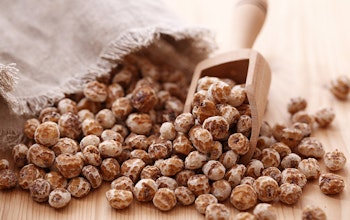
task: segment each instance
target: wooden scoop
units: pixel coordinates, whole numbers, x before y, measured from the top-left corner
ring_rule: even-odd
[[[247,97],[251,108],[252,126],[250,141],[250,149],[248,153],[241,158],[241,162],[245,164],[249,162],[253,155],[255,150],[264,113],[266,108],[268,95],[271,79],[271,74],[269,66],[265,59],[258,52],[247,48],[251,48],[265,20],[267,9],[267,2],[263,0],[242,0],[236,4],[234,17],[235,39],[233,39],[233,43],[237,49],[233,51],[216,56],[202,61],[196,67],[188,93],[184,108],[184,112],[191,112],[193,99],[199,78],[206,76],[212,76],[222,78],[230,78],[239,84],[245,83]]]

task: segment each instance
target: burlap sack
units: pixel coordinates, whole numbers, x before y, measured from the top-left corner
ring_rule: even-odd
[[[52,104],[67,94],[81,91],[85,82],[107,73],[121,61],[125,55],[143,49],[152,48],[152,53],[157,54],[172,65],[191,71],[197,62],[212,52],[214,44],[212,34],[205,28],[188,25],[182,22],[158,0],[133,0],[129,1],[119,0],[56,0],[52,1],[42,0],[1,0],[0,5],[0,136],[1,149],[12,145],[21,139],[24,120],[36,114],[44,107]]]

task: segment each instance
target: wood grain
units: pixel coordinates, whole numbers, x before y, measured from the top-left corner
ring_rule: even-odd
[[[267,20],[253,48],[262,54],[269,63],[272,71],[272,79],[268,107],[265,118],[271,124],[278,122],[288,122],[290,117],[286,110],[286,105],[291,97],[302,96],[308,100],[307,110],[311,113],[322,107],[332,106],[336,113],[336,118],[331,127],[327,129],[316,129],[313,135],[321,140],[326,150],[341,149],[350,161],[350,135],[349,131],[350,115],[350,100],[340,101],[334,98],[328,89],[329,81],[339,75],[345,74],[350,76],[350,30],[348,14],[350,10],[350,1],[344,0],[331,1],[327,0],[270,0]],[[104,194],[109,187],[107,183],[99,189],[94,191],[85,198],[78,200],[74,199],[69,206],[61,210],[54,210],[47,205],[33,202],[28,193],[19,189],[0,192],[0,220],[21,219],[126,219],[205,219],[202,215],[198,214],[193,206],[185,207],[179,206],[169,212],[162,212],[157,210],[150,204],[133,203],[130,208],[122,211],[113,210],[107,203]],[[236,2],[229,0],[214,1],[206,0],[166,0],[165,2],[183,19],[193,23],[208,26],[217,32],[217,39],[219,46],[219,52],[229,51],[232,47],[230,40],[234,34],[231,20],[232,16],[231,10]],[[336,173],[345,177],[346,185],[344,190],[340,195],[332,196],[323,195],[320,191],[316,181],[309,183],[303,190],[303,197],[295,206],[287,206],[274,203],[278,213],[278,219],[301,219],[301,209],[308,204],[317,204],[325,210],[328,219],[347,219],[350,214],[350,185],[349,160],[345,169]],[[1,158],[9,154],[1,152]],[[232,215],[236,212],[232,207]],[[323,171],[327,170],[323,166]]]

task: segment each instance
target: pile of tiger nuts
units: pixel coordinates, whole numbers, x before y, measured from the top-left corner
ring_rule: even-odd
[[[205,215],[205,219],[232,219],[230,208],[238,210],[238,214],[233,217],[237,220],[258,219],[277,220],[277,215],[271,203],[278,202],[288,205],[294,205],[301,198],[303,189],[309,180],[318,179],[320,191],[327,195],[331,195],[341,193],[345,185],[343,177],[332,172],[342,169],[347,161],[344,154],[338,150],[325,152],[322,143],[312,135],[312,131],[318,127],[328,127],[336,116],[331,108],[323,108],[313,114],[306,112],[307,101],[302,97],[291,98],[286,110],[291,114],[291,125],[281,124],[269,125],[266,121],[262,125],[256,151],[248,164],[240,164],[240,157],[248,152],[250,145],[249,141],[252,124],[251,113],[244,86],[229,79],[221,79],[214,77],[203,77],[199,81],[192,105],[192,113],[183,113],[183,104],[186,97],[189,80],[184,73],[164,65],[155,64],[141,56],[130,56],[121,67],[113,71],[109,77],[104,77],[87,83],[82,94],[69,95],[52,106],[42,109],[38,117],[27,120],[24,126],[26,141],[13,147],[12,153],[15,166],[19,169],[19,173],[9,168],[9,162],[4,159],[0,161],[0,189],[9,189],[18,186],[28,191],[33,200],[40,203],[46,202],[54,208],[61,208],[68,205],[72,197],[81,198],[86,196],[93,190],[99,188],[104,181],[110,182],[110,188],[105,194],[110,206],[116,209],[124,209],[131,205],[134,199],[140,202],[152,202],[160,211],[168,211],[177,206],[186,206],[193,205],[198,212]],[[326,219],[325,213],[318,207],[311,206],[304,209],[302,219]],[[322,157],[327,170],[322,170],[319,161]]]

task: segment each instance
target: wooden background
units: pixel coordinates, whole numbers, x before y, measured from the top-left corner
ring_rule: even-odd
[[[322,141],[326,150],[341,149],[346,155],[349,160],[344,170],[337,173],[345,177],[346,187],[340,195],[334,196],[328,196],[321,194],[316,181],[310,183],[304,188],[302,199],[294,206],[275,204],[278,214],[278,219],[301,219],[301,208],[307,204],[316,204],[324,209],[329,219],[348,219],[350,212],[350,176],[349,172],[350,156],[350,113],[350,99],[343,101],[336,100],[328,89],[329,82],[339,75],[350,75],[350,1],[344,0],[333,1],[329,0],[270,0],[267,19],[264,27],[254,46],[269,62],[272,72],[272,82],[269,97],[268,110],[264,119],[272,124],[279,122],[288,122],[290,118],[285,106],[291,97],[301,96],[307,99],[308,103],[307,110],[311,113],[322,107],[333,107],[336,113],[335,120],[330,128],[315,130],[314,135]],[[0,192],[0,220],[19,219],[135,219],[205,219],[202,215],[198,214],[194,206],[186,207],[179,206],[169,212],[162,212],[155,209],[152,204],[142,204],[135,201],[128,209],[121,211],[112,210],[104,197],[105,191],[109,189],[109,184],[105,184],[100,188],[92,192],[85,199],[73,199],[68,207],[60,210],[55,210],[46,205],[33,202],[28,193],[19,189]],[[216,31],[220,52],[231,50],[230,39],[235,33],[231,25],[232,9],[236,1],[228,0],[164,0],[180,17],[189,22],[206,26]],[[232,213],[237,212],[232,208]]]

